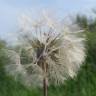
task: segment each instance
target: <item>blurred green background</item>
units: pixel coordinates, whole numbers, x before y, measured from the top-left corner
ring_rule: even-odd
[[[78,73],[77,77],[73,78],[75,79],[70,79],[65,82],[64,85],[56,87],[54,86],[50,86],[48,89],[48,96],[96,96],[96,18],[87,18],[87,16],[83,15],[77,15],[76,18],[75,23],[77,23],[81,28],[85,30],[84,34],[86,35],[86,47],[87,51],[86,52],[87,56],[85,61],[83,65]],[[0,96],[42,96],[42,89],[40,88],[30,88],[30,89],[25,87],[17,81],[14,81],[12,77],[7,76],[4,70],[3,66],[8,63],[8,59],[6,57],[4,53],[1,49],[4,48],[8,47],[7,46],[6,42],[2,40],[0,40]]]

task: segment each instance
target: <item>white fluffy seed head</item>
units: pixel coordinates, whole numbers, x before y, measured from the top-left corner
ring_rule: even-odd
[[[85,56],[85,46],[84,41],[85,43],[85,39],[82,35],[81,37],[81,30],[76,30],[79,28],[71,27],[75,25],[71,25],[69,26],[63,25],[61,24],[63,23],[53,21],[49,18],[44,18],[41,20],[33,22],[33,20],[31,23],[31,19],[27,18],[24,17],[20,28],[21,28],[20,37],[22,41],[21,44],[23,45],[20,47],[23,47],[33,59],[31,63],[29,64],[21,64],[20,58],[21,60],[21,55],[17,53],[12,51],[11,54],[10,58],[16,63],[14,64],[7,65],[6,70],[10,73],[15,75],[13,76],[17,76],[18,74],[19,73],[21,77],[19,78],[25,78],[23,79],[19,79],[22,80],[26,83],[23,84],[30,85],[39,84],[41,87],[42,85],[42,84],[44,76],[46,76],[49,84],[53,83],[57,85],[58,84],[64,83],[64,80],[66,80],[68,76],[73,78],[77,73],[80,67],[84,60]],[[47,66],[47,72],[45,73],[39,64],[41,60],[41,56],[43,61]]]

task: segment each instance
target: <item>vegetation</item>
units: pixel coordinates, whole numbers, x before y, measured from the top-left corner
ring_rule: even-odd
[[[81,68],[82,69],[78,72],[78,76],[73,79],[70,78],[68,81],[64,82],[64,85],[56,87],[57,86],[50,86],[48,93],[49,96],[96,96],[96,90],[95,92],[96,86],[96,31],[95,26],[96,22],[95,19],[91,21],[85,16],[80,16],[78,22],[76,22],[81,28],[85,29],[85,32],[87,40],[86,42],[87,44],[86,49],[87,47],[87,56],[86,60]],[[1,48],[6,48],[6,43],[3,43],[1,39],[0,46],[0,96],[42,96],[42,93],[41,88],[30,88],[32,89],[27,88],[21,84],[17,81],[14,81],[12,77],[6,75],[2,65],[3,65],[9,62],[4,54],[1,50]],[[77,17],[76,21],[78,19]],[[87,22],[89,23],[86,23]],[[4,46],[1,46],[2,45]]]

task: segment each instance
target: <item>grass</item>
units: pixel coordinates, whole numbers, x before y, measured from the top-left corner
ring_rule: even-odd
[[[79,73],[78,72],[78,76],[74,79],[75,80],[71,79],[65,82],[65,84],[61,86],[55,87],[53,86],[49,87],[48,95],[51,96],[96,96],[96,90],[95,92],[96,86],[96,68],[95,64],[85,64],[81,69]],[[14,81],[11,77],[6,76],[6,74],[2,71],[0,71],[0,96],[42,96],[42,89],[38,88],[37,89],[33,88],[35,89],[30,89],[26,88],[18,82]],[[1,68],[0,70],[2,70]]]
[[[52,86],[51,85],[48,89],[48,96],[96,96],[96,45],[95,47],[96,43],[96,33],[89,33],[87,34],[88,40],[88,54],[85,64],[83,65],[76,78],[72,79],[66,81],[64,85],[56,87]],[[26,88],[18,82],[14,81],[11,77],[6,76],[6,75],[2,66],[2,64],[5,64],[9,61],[6,61],[6,59],[2,54],[1,56],[2,51],[0,54],[1,58],[0,56],[0,96],[43,96],[42,89],[38,88],[29,88],[31,89]]]

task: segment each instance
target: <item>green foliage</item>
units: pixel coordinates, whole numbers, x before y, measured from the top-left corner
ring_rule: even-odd
[[[5,41],[0,39],[0,49],[5,47],[6,46],[6,42]]]
[[[80,72],[78,74],[77,78],[71,79],[65,82],[65,85],[60,86],[58,87],[52,86],[49,88],[48,95],[51,96],[96,96],[96,90],[95,92],[96,86],[96,71],[95,69],[96,67],[94,67],[94,64],[87,64],[87,63],[83,66],[82,67],[82,68]],[[42,89],[30,89],[30,90],[21,85],[20,83],[15,81],[11,78],[6,76],[6,75],[3,74],[5,73],[0,72],[0,96],[42,96],[42,92],[41,94],[42,90],[41,92]]]
[[[28,51],[27,53],[25,49],[22,49],[21,54],[21,64],[25,64],[29,63],[27,64],[31,63],[33,58],[32,58],[28,55]]]
[[[82,28],[87,28],[88,26],[88,20],[86,16],[84,15],[77,15],[76,19],[76,23]]]
[[[95,27],[96,27],[95,25],[96,23],[92,23],[92,21],[88,26],[87,23],[86,17],[83,17],[84,21],[84,23],[83,24],[83,20],[78,20],[78,24],[80,21],[80,27],[84,27],[83,28],[87,27],[87,31],[84,33],[86,33],[87,41],[87,56],[85,64],[83,65],[81,69],[78,73],[78,76],[76,78],[72,79],[70,79],[64,83],[64,85],[56,87],[57,86],[50,86],[48,93],[48,96],[96,96],[96,31]],[[35,89],[31,88],[30,89],[26,88],[17,81],[18,82],[14,81],[11,77],[6,76],[6,74],[5,74],[3,66],[1,66],[2,65],[6,64],[7,62],[8,64],[8,59],[7,61],[5,54],[4,56],[4,52],[1,51],[1,47],[2,48],[6,47],[6,44],[1,42],[0,40],[0,42],[0,96],[42,96],[42,92],[40,88]],[[21,54],[25,56],[26,53],[22,52],[24,53]],[[23,62],[27,62],[28,59],[25,59],[27,60]],[[96,22],[95,19],[94,22]],[[23,57],[26,58],[28,57]]]
[[[77,15],[76,18],[75,23],[79,25],[80,28],[81,26],[81,28],[90,32],[96,32],[96,18],[88,18],[87,16],[83,15]]]
[[[88,56],[87,61],[90,63],[94,63],[96,66],[96,32],[88,32],[86,33],[87,37],[87,46],[88,44],[87,48],[88,52],[88,55],[87,58]]]

